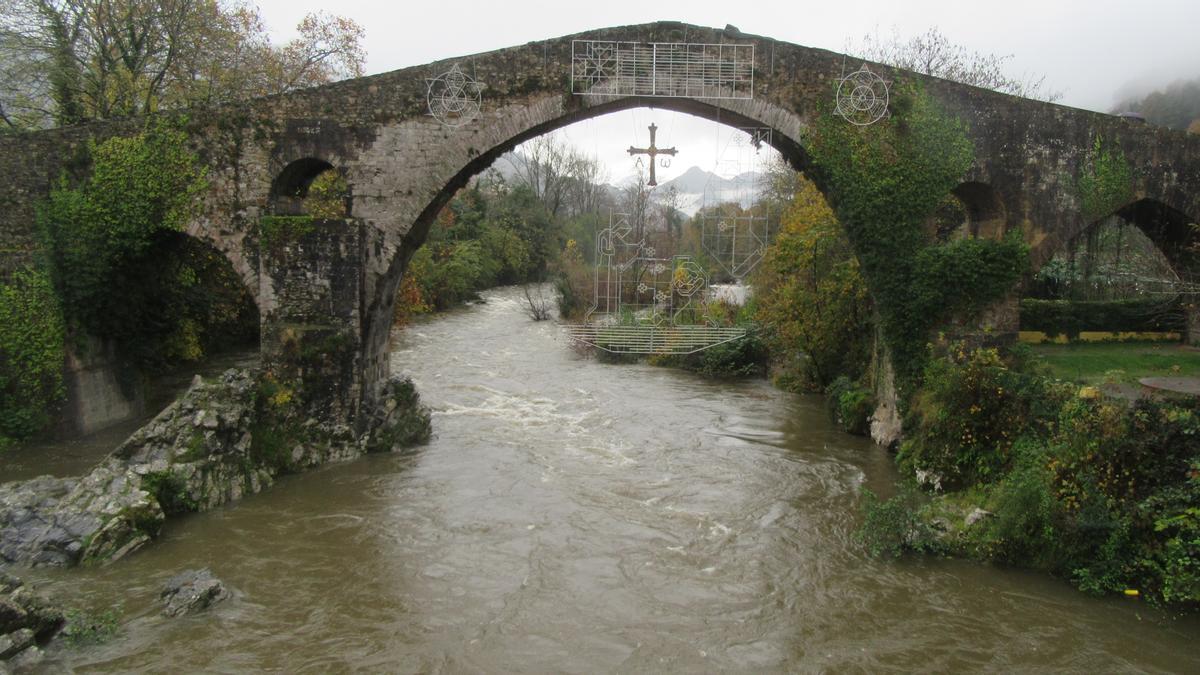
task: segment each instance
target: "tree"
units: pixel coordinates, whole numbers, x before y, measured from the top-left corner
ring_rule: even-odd
[[[793,172],[790,179],[794,196],[783,214],[780,233],[755,273],[757,319],[767,328],[767,339],[777,356],[782,385],[792,388],[822,389],[840,375],[856,380],[864,371],[870,354],[871,332],[869,328],[871,304],[852,249],[841,226],[820,192],[807,178]],[[808,359],[797,359],[797,352],[803,352]]]
[[[598,213],[608,205],[610,201],[607,189],[608,175],[598,158],[577,154],[572,166],[572,179],[567,198],[567,215],[576,217],[586,214]]]
[[[662,191],[658,204],[661,211],[661,217],[670,245],[670,251],[674,254],[677,240],[681,236],[683,219],[679,207],[680,201],[678,191],[674,185],[670,185]]]
[[[0,121],[12,129],[76,123],[83,120],[142,114],[161,109],[222,102],[278,93],[360,74],[365,56],[360,44],[364,30],[351,20],[321,13],[307,15],[297,28],[301,36],[283,46],[271,45],[257,7],[228,0],[0,0],[0,56],[9,66],[0,78]]]
[[[1154,91],[1139,99],[1135,98],[1127,99],[1118,104],[1112,112],[1134,111],[1142,114],[1148,123],[1175,129],[1191,131],[1194,127],[1200,133],[1200,78],[1192,80],[1176,82],[1161,90]]]
[[[647,184],[647,178],[639,166],[636,176],[636,180],[632,181],[621,190],[620,210],[627,215],[629,223],[633,230],[632,235],[632,241],[643,241],[648,230],[649,220],[651,216],[651,189]]]
[[[1005,72],[1005,65],[1014,55],[983,54],[952,43],[937,27],[932,27],[923,34],[905,39],[894,29],[890,38],[882,38],[877,34],[864,36],[861,44],[848,46],[847,51],[864,58],[923,74],[1023,97],[1055,102],[1062,97],[1062,92],[1047,89],[1045,85],[1045,76],[1035,79],[1021,79],[1008,76]]]
[[[1192,121],[1187,128],[1187,132],[1190,134],[1200,134],[1200,117]]]
[[[544,135],[523,144],[514,158],[518,181],[527,186],[544,205],[552,217],[558,218],[569,199],[579,190],[581,198],[574,201],[595,201],[598,187],[582,185],[586,181],[598,180],[602,171],[597,160],[585,156],[575,148],[551,135]]]

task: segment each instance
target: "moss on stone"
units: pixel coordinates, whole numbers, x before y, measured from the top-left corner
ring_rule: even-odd
[[[258,233],[261,246],[265,249],[272,249],[298,240],[314,231],[316,220],[310,216],[304,215],[302,216],[263,216],[258,223]]]
[[[168,469],[164,471],[148,473],[142,477],[142,488],[154,497],[167,515],[174,515],[179,513],[194,512],[200,510],[200,505],[190,494],[188,484],[185,478]]]

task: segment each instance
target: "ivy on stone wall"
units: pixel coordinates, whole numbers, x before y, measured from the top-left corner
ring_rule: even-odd
[[[1085,220],[1090,223],[1108,215],[1132,201],[1134,196],[1133,171],[1129,163],[1120,149],[1107,143],[1101,138],[1097,136],[1088,159],[1082,167],[1078,182],[1081,210]]]
[[[44,428],[49,421],[49,411],[63,398],[64,330],[62,314],[48,276],[43,272],[26,269],[16,272],[7,282],[0,282],[0,450],[14,440],[27,438]]]
[[[273,250],[279,247],[295,242],[314,231],[316,226],[314,217],[309,215],[283,216],[273,216],[262,216],[258,223],[258,230],[260,247],[264,250]]]
[[[925,225],[948,193],[960,183],[973,160],[974,150],[962,122],[942,111],[934,100],[916,83],[902,83],[894,88],[890,119],[865,127],[851,125],[828,109],[819,116],[806,145],[814,161],[814,176],[822,185],[854,249],[868,287],[878,309],[884,339],[892,355],[902,398],[920,381],[932,329],[959,313],[973,312],[1006,295],[1026,267],[1027,248],[1015,238],[1001,242],[982,240],[936,244]]]
[[[113,325],[113,317],[123,316],[124,312],[113,312],[127,301],[121,294],[121,269],[152,246],[159,231],[181,231],[197,207],[199,196],[207,184],[195,154],[187,147],[185,131],[169,121],[161,120],[151,123],[142,133],[126,138],[116,137],[90,146],[91,174],[80,184],[72,187],[65,177],[38,211],[38,229],[54,282],[69,321],[102,338],[122,332],[122,327]]]
[[[37,223],[42,252],[71,334],[89,335],[114,344],[123,362],[145,372],[175,361],[199,359],[210,345],[241,341],[256,334],[257,318],[240,280],[219,252],[181,233],[198,211],[207,182],[196,154],[189,148],[185,132],[179,120],[158,119],[149,123],[140,133],[88,145],[89,165],[75,184],[65,177],[38,208]]]

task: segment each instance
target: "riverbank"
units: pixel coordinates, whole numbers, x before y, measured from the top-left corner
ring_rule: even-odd
[[[896,457],[902,473],[918,483],[891,501],[868,500],[863,538],[874,551],[895,555],[905,550],[960,556],[1047,571],[1092,594],[1141,597],[1186,613],[1200,609],[1200,416],[1200,400],[1194,397],[1173,400],[1148,397],[1134,401],[1105,395],[1100,389],[1056,380],[1025,350],[968,349],[951,345],[931,361],[922,386],[910,403],[905,439]]]

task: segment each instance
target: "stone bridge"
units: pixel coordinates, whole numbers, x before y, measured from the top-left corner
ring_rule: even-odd
[[[264,357],[297,361],[302,375],[320,371],[330,376],[318,404],[361,429],[374,409],[390,368],[388,344],[395,294],[410,257],[422,244],[432,220],[453,194],[505,152],[525,140],[584,119],[641,105],[685,112],[730,125],[773,129],[771,142],[797,170],[810,165],[804,146],[805,129],[832,99],[837,80],[863,63],[844,55],[736,32],[664,22],[599,30],[419,66],[219,108],[188,111],[188,125],[195,147],[207,164],[211,186],[202,215],[187,228],[190,234],[211,243],[228,257],[258,303],[262,319]],[[1098,137],[1122,149],[1136,176],[1135,197],[1116,211],[1142,226],[1173,261],[1179,259],[1191,237],[1189,225],[1200,219],[1200,138],[1109,116],[905,73],[927,81],[927,89],[948,111],[966,120],[975,149],[975,163],[956,192],[968,209],[970,231],[986,237],[1020,230],[1039,264],[1098,221],[1083,217],[1076,183]],[[679,81],[669,97],[639,86],[600,95],[580,95],[572,74],[573,45],[580,40],[721,45],[753,46],[752,57],[717,55],[718,62],[736,57],[753,80],[750,96],[717,96],[720,92],[690,91]],[[23,251],[32,225],[34,204],[72,162],[87,139],[136,132],[142,120],[120,120],[0,138],[0,246]],[[260,228],[262,217],[285,212],[318,173],[333,166],[343,173],[351,188],[346,221],[319,222],[315,230],[294,237]],[[479,116],[459,127],[446,126],[429,113],[429,80],[456,67],[483,84]],[[900,74],[885,66],[870,64],[872,70],[889,78]],[[317,356],[317,363],[303,364],[303,355]]]

